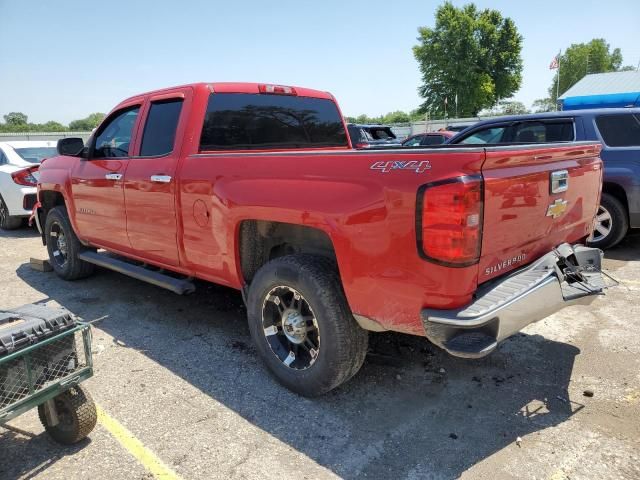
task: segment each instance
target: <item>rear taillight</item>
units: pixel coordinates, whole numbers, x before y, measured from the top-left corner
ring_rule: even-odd
[[[419,189],[416,218],[417,222],[418,250],[423,258],[439,263],[451,266],[467,266],[477,263],[480,257],[483,215],[483,188],[482,177],[462,177],[426,185]]]
[[[38,170],[38,167],[30,167],[25,169],[24,169],[11,173],[12,178],[15,183],[20,185],[29,186],[37,186],[37,180],[33,174]]]
[[[297,95],[296,91],[293,87],[287,86],[267,84],[262,84],[258,86],[258,88],[260,93],[272,94],[287,95]]]

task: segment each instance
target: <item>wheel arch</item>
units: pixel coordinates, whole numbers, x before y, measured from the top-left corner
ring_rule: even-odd
[[[628,221],[629,217],[629,206],[627,194],[625,188],[621,185],[615,182],[605,181],[603,184],[602,192],[610,195],[620,201],[624,208]]]
[[[84,246],[89,244],[79,235],[79,231],[76,223],[76,219],[74,214],[72,201],[67,197],[62,189],[41,189],[38,193],[38,199],[41,205],[40,220],[43,230],[45,225],[48,212],[55,207],[62,206],[66,208],[71,226],[79,240]]]
[[[292,254],[310,254],[328,258],[337,264],[336,251],[330,235],[324,230],[317,227],[280,221],[246,219],[239,222],[236,238],[239,276],[245,284],[249,284],[259,269],[268,262],[276,258]]]

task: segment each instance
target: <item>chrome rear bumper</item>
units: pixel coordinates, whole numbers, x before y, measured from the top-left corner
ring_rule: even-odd
[[[576,245],[562,244],[530,265],[508,276],[480,287],[473,302],[465,307],[453,310],[424,309],[421,313],[422,320],[427,338],[453,355],[462,357],[477,358],[487,355],[497,347],[498,342],[512,335],[528,325],[552,314],[567,306],[579,304],[590,304],[598,295],[603,294],[605,283],[601,271],[602,252],[598,249]]]

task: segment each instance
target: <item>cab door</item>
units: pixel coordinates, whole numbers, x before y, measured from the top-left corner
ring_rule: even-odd
[[[76,225],[79,236],[98,246],[120,250],[128,250],[130,246],[126,229],[125,203],[123,190],[124,178],[135,140],[139,114],[142,106],[142,98],[117,109],[102,123],[89,142],[89,155],[87,159],[76,162],[71,173],[71,187],[74,204]]]
[[[191,88],[182,88],[164,92],[147,98],[141,120],[142,124],[140,138],[136,147],[137,154],[131,158],[124,180],[124,192],[128,239],[135,254],[152,262],[163,265],[175,266],[180,265],[178,243],[178,227],[176,209],[176,174],[180,155],[181,141],[187,118],[185,114],[191,101]]]

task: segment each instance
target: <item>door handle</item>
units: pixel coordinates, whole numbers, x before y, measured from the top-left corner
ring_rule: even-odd
[[[172,177],[168,175],[152,175],[150,178],[151,181],[157,183],[170,183],[172,179]]]
[[[116,173],[109,173],[105,175],[105,178],[108,180],[119,180],[122,178],[122,174]]]

